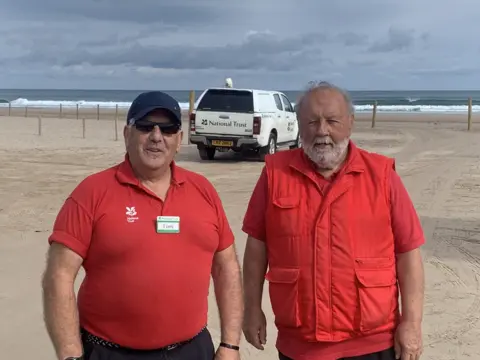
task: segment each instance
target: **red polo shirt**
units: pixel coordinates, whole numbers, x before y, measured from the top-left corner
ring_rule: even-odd
[[[122,346],[137,349],[157,349],[193,337],[207,324],[208,296],[213,256],[233,244],[234,237],[226,217],[220,198],[212,185],[205,177],[172,164],[172,183],[164,202],[142,185],[134,175],[127,157],[123,163],[88,177],[80,183],[67,199],[57,217],[49,242],[59,242],[83,257],[86,275],[78,295],[78,306],[81,326],[94,335]],[[156,216],[180,216],[180,232],[167,234],[156,232]]]
[[[296,360],[334,360],[349,357],[354,357],[377,352],[390,348],[393,344],[393,334],[389,333],[373,335],[334,343],[309,343],[290,338],[279,332],[277,340],[277,348],[285,355]],[[418,216],[407,192],[400,178],[396,172],[392,171],[390,182],[391,190],[391,214],[392,228],[395,240],[395,250],[397,254],[410,251],[419,247],[425,243],[424,236]],[[266,237],[265,220],[265,214],[268,198],[268,182],[267,175],[264,168],[250,200],[242,228],[244,232],[260,241],[264,241]],[[323,194],[327,192],[331,183],[335,180],[335,176],[327,180],[318,173],[317,182]]]

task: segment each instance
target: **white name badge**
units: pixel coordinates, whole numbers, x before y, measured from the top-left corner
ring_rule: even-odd
[[[176,216],[158,216],[157,218],[156,225],[156,229],[157,233],[179,233],[180,231],[180,217]]]

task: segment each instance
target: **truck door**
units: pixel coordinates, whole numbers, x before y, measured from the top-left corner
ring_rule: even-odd
[[[285,134],[286,138],[285,141],[296,140],[298,131],[298,126],[296,114],[294,109],[292,105],[286,96],[282,94],[281,97],[284,105],[285,111],[285,116],[286,130]]]
[[[284,107],[280,98],[279,94],[273,94],[277,110],[278,110],[276,115],[275,118],[275,127],[277,130],[278,135],[277,139],[277,143],[281,143],[286,141],[287,128],[286,113]]]

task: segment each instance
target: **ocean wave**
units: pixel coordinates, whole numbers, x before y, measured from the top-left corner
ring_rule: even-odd
[[[377,112],[391,112],[395,113],[399,112],[403,113],[407,112],[436,113],[462,113],[468,111],[468,105],[377,105]],[[371,112],[373,109],[373,105],[355,105],[355,110],[359,112]],[[472,105],[472,112],[480,112],[480,105]]]
[[[111,101],[101,102],[97,102],[81,100],[75,101],[53,100],[30,100],[23,98],[19,98],[10,102],[11,107],[23,107],[50,108],[55,108],[61,105],[65,108],[76,108],[77,104],[81,108],[94,108],[98,106],[102,108],[114,108],[118,105],[119,108],[128,108],[131,104],[131,102],[117,102]],[[6,103],[0,103],[0,107],[8,107],[8,102]]]
[[[411,98],[410,97],[406,98],[407,101],[411,103],[414,102],[418,101],[419,100],[421,99],[417,98]]]
[[[23,98],[19,98],[10,102],[12,108],[18,108],[30,107],[41,108],[58,108],[61,104],[63,108],[76,108],[78,104],[78,108],[95,108],[98,106],[101,108],[114,108],[117,106],[124,109],[130,106],[131,102],[102,101],[98,102],[81,100],[75,101],[47,100],[30,100]],[[377,105],[377,112],[404,113],[419,112],[424,113],[461,113],[469,111],[467,105]],[[355,105],[355,110],[360,113],[365,112],[371,112],[374,105]],[[189,110],[189,102],[180,102],[181,109]],[[480,105],[472,105],[472,112],[480,112]],[[0,102],[0,107],[8,107],[8,102]],[[418,99],[411,99],[413,102]]]

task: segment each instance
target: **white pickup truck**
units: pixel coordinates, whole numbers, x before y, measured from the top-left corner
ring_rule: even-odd
[[[293,148],[300,146],[297,118],[293,106],[285,94],[275,91],[248,89],[224,88],[209,88],[204,91],[196,102],[194,111],[190,114],[190,142],[197,145],[200,157],[204,160],[213,160],[216,151],[227,151],[232,150],[238,152],[253,150],[257,152],[263,161],[266,154],[276,153],[277,147],[286,146]]]

